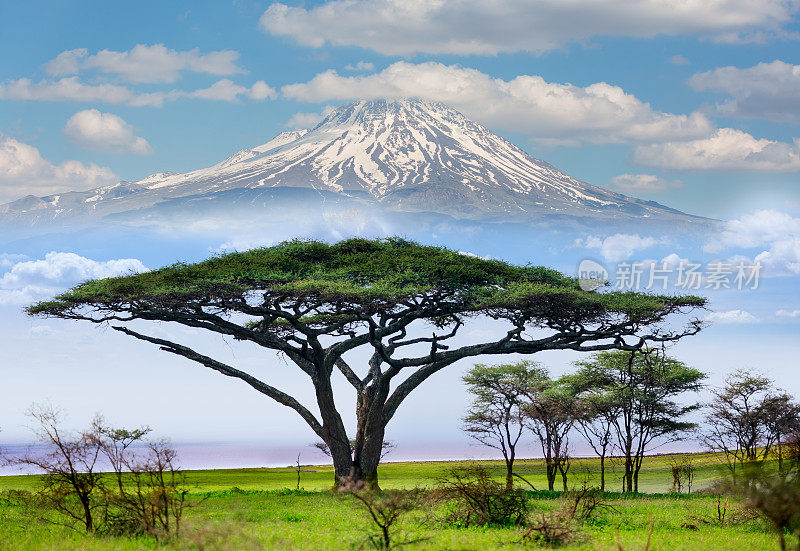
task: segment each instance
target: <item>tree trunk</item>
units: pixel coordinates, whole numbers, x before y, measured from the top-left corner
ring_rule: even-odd
[[[630,456],[626,456],[624,466],[624,485],[623,492],[633,492],[633,472],[632,461]]]
[[[548,486],[548,490],[554,491],[554,486],[556,475],[556,469],[552,462],[548,460],[546,464],[546,471]]]
[[[509,456],[505,459],[507,469],[506,478],[506,490],[513,490],[513,466],[515,458],[515,451],[513,447],[510,450]]]
[[[376,396],[376,387],[367,387],[358,395],[356,437],[352,447],[344,434],[343,439],[348,442],[345,450],[340,450],[338,457],[333,455],[335,474],[335,489],[341,489],[345,487],[355,489],[367,488],[375,491],[379,490],[378,477],[378,467],[381,458],[385,433],[385,421],[383,417],[383,404],[381,395]],[[333,451],[331,443],[326,442]]]
[[[605,492],[605,454],[600,455],[600,490]]]
[[[84,519],[85,527],[87,532],[93,532],[93,519],[90,505],[88,495],[86,498],[82,497],[81,500],[84,511]]]
[[[364,426],[364,437],[361,449],[357,447],[354,451],[353,463],[354,467],[360,475],[360,479],[367,488],[375,491],[379,490],[378,477],[378,468],[381,457],[385,432],[385,427],[380,424]]]

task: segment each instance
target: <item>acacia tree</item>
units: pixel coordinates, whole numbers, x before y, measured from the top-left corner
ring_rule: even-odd
[[[589,292],[581,290],[577,281],[547,268],[529,266],[521,267],[394,238],[385,240],[349,239],[332,245],[311,241],[291,241],[276,246],[218,256],[193,265],[177,264],[150,272],[86,282],[50,300],[28,306],[29,314],[111,324],[113,329],[231,377],[238,378],[266,396],[296,411],[332,452],[336,481],[377,485],[377,470],[386,427],[405,398],[429,377],[461,359],[488,354],[531,354],[545,350],[593,351],[615,349],[636,350],[648,343],[674,340],[699,332],[702,323],[695,319],[680,329],[670,329],[667,319],[705,305],[705,298],[664,296],[625,292]],[[316,400],[316,412],[268,382],[269,372],[259,377],[177,342],[142,333],[126,324],[136,320],[170,322],[232,337],[284,355],[308,378]],[[332,382],[335,371],[341,374],[355,389],[357,422],[353,449],[336,403]],[[455,344],[457,335],[470,318],[491,318],[505,327],[498,337],[468,344]],[[364,368],[353,367],[347,356],[360,347],[371,352]]]
[[[524,389],[526,398],[523,409],[526,424],[538,439],[541,447],[545,464],[548,489],[553,491],[556,475],[561,474],[563,490],[567,491],[567,473],[570,467],[569,448],[569,434],[576,420],[575,401],[573,392],[569,385],[565,384],[566,379],[552,380],[546,369],[537,366],[532,368],[528,383]]]
[[[706,375],[668,356],[663,350],[650,348],[633,351],[610,351],[597,353],[590,361],[578,362],[579,374],[587,388],[592,388],[611,403],[617,405],[617,415],[611,418],[613,426],[615,441],[624,458],[623,492],[638,492],[638,478],[644,457],[656,442],[663,443],[680,439],[685,432],[693,429],[698,425],[684,420],[685,415],[700,408],[698,403],[682,404],[675,400],[684,393],[698,391]]]
[[[779,391],[767,399],[763,405],[767,421],[767,428],[773,439],[773,446],[777,448],[778,466],[780,473],[784,467],[784,448],[787,438],[791,440],[792,436],[797,434],[800,427],[800,406],[794,400],[793,396],[783,391]]]
[[[464,418],[464,430],[477,441],[502,453],[506,467],[506,489],[513,488],[513,467],[516,455],[516,448],[525,427],[524,403],[526,399],[526,391],[535,373],[536,366],[533,362],[523,361],[517,363],[488,366],[483,364],[477,364],[461,379],[467,384],[469,392],[474,396],[471,406]]]
[[[708,405],[707,424],[704,441],[710,449],[724,453],[732,476],[736,479],[738,466],[757,464],[767,459],[776,443],[779,448],[779,462],[782,469],[782,442],[787,434],[791,434],[798,423],[798,407],[789,395],[775,389],[773,380],[763,375],[752,371],[739,369],[728,376],[722,387],[713,391],[714,397]]]

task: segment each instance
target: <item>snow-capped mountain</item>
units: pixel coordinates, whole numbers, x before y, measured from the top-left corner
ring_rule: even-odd
[[[628,221],[642,218],[700,223],[703,219],[692,217],[652,202],[632,198],[573,179],[547,163],[537,159],[446,105],[411,99],[358,101],[335,110],[313,129],[281,133],[266,144],[238,152],[214,166],[183,174],[161,172],[132,183],[127,182],[84,192],[72,192],[40,198],[30,196],[0,207],[0,222],[42,223],[56,219],[100,217],[169,206],[174,210],[184,204],[233,201],[256,203],[280,196],[309,197],[309,193],[330,200],[373,204],[390,210],[439,213],[461,218],[526,221],[555,217]]]

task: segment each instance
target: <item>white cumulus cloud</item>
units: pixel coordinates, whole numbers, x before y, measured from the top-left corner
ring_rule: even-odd
[[[50,252],[42,259],[21,261],[11,266],[9,270],[0,277],[0,305],[9,304],[23,304],[49,297],[69,287],[86,280],[98,279],[148,271],[139,259],[116,259],[105,261],[96,261],[73,253],[61,252]]]
[[[277,97],[277,93],[276,90],[268,85],[263,81],[258,81],[253,84],[248,92],[249,97],[254,100],[258,100],[273,99]]]
[[[398,62],[377,73],[348,76],[343,76],[332,70],[318,74],[307,82],[287,85],[282,88],[283,95],[288,98],[315,103],[336,100],[414,97],[446,103],[461,111],[469,117],[498,129],[524,133],[542,142],[569,143],[591,142],[599,143],[648,142],[689,139],[707,136],[714,127],[704,114],[694,113],[688,115],[659,112],[621,88],[604,82],[595,83],[585,87],[548,82],[538,75],[520,75],[508,81],[469,68],[432,62],[418,63]]]
[[[29,259],[26,255],[10,253],[0,253],[0,272],[1,272],[15,264],[21,261]]]
[[[691,35],[727,42],[753,40],[764,40],[767,36],[786,33],[784,26],[791,21],[799,6],[792,0],[761,0],[757,2],[737,0],[685,0],[676,3],[670,0],[608,0],[601,2],[590,0],[543,0],[532,2],[525,0],[461,0],[457,1],[383,0],[335,0],[308,8],[274,3],[261,15],[260,24],[264,32],[290,38],[301,45],[319,47],[326,45],[364,47],[386,55],[408,55],[422,53],[467,55],[494,55],[499,53],[522,51],[543,52],[600,36],[653,37],[659,35]]]
[[[800,309],[790,310],[785,309],[781,309],[776,311],[775,315],[779,317],[796,318],[800,318]]]
[[[45,65],[46,73],[52,76],[64,76],[77,74],[82,71],[91,70],[118,75],[130,82],[141,83],[154,83],[173,82],[179,78],[181,71],[188,71],[223,76],[247,72],[236,64],[240,54],[232,50],[226,50],[201,53],[197,48],[186,51],[178,51],[170,49],[161,44],[150,45],[140,44],[127,51],[115,51],[104,49],[93,55],[85,49],[66,50]]]
[[[0,84],[0,99],[31,101],[64,101],[117,103],[126,103],[135,99],[137,95],[127,87],[107,83],[99,84],[85,84],[76,77],[66,77],[58,80],[45,80],[35,83],[29,79],[25,78],[10,81]]]
[[[686,141],[673,141],[657,144],[641,145],[634,150],[633,159],[638,164],[660,168],[679,170],[702,170],[764,172],[794,172],[800,170],[800,140],[796,138],[792,144],[765,139],[759,139],[746,132],[730,128],[720,128],[708,137]]]
[[[682,55],[678,54],[670,57],[669,60],[670,63],[676,65],[687,65],[691,64],[690,60]]]
[[[662,242],[650,236],[641,236],[637,234],[626,234],[618,233],[606,237],[590,236],[585,239],[576,239],[575,246],[591,249],[597,249],[606,261],[613,262],[618,262],[630,258],[635,252],[649,248]]]
[[[789,214],[772,209],[756,211],[726,222],[722,231],[708,239],[703,247],[705,251],[715,253],[732,249],[756,249],[761,251],[754,254],[753,261],[761,263],[765,276],[800,275],[800,219]]]
[[[615,190],[628,194],[645,193],[660,193],[672,189],[683,187],[682,181],[674,180],[667,180],[659,176],[648,174],[621,174],[612,178],[608,187]]]
[[[760,63],[750,68],[740,68],[729,66],[695,74],[688,81],[694,90],[719,92],[727,95],[731,98],[717,106],[718,111],[725,116],[745,118],[758,118],[783,122],[792,122],[800,119],[800,65],[794,65],[778,60],[768,63]]]
[[[758,323],[759,321],[757,317],[750,313],[740,309],[735,309],[735,310],[716,312],[710,314],[704,318],[708,321],[725,324],[741,324]]]
[[[134,128],[118,116],[111,113],[103,113],[96,109],[88,109],[74,114],[67,122],[63,130],[64,137],[82,147],[102,151],[124,153],[149,154],[153,152],[153,148],[144,138],[134,135]]]
[[[89,189],[117,182],[119,178],[107,167],[100,167],[93,163],[86,164],[73,160],[68,160],[58,164],[52,163],[43,158],[37,148],[9,137],[0,137],[0,204],[28,195],[45,195],[62,191]]]
[[[240,96],[245,96],[255,100],[261,100],[277,96],[275,90],[262,81],[258,81],[250,88],[236,84],[229,79],[223,79],[216,82],[209,87],[186,94],[189,97],[209,100],[226,101],[230,102],[239,100]]]
[[[247,97],[253,100],[261,100],[277,97],[277,92],[263,81],[257,81],[250,87],[239,85],[228,79],[222,79],[207,88],[190,91],[174,89],[165,91],[145,92],[137,91],[125,86],[107,83],[88,84],[80,81],[78,77],[72,76],[54,80],[44,80],[37,82],[24,78],[0,83],[0,100],[54,102],[59,101],[93,103],[125,104],[136,107],[146,106],[161,107],[167,102],[174,101],[183,98],[198,98],[221,101],[235,101],[241,97]]]
[[[318,124],[335,109],[331,106],[324,106],[320,112],[304,112],[296,113],[287,121],[286,126],[297,129],[305,129],[312,128]]]

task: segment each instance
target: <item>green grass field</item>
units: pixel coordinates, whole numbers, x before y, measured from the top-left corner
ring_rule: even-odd
[[[191,507],[186,514],[182,539],[162,545],[150,539],[102,538],[40,521],[37,514],[20,504],[0,503],[0,549],[18,550],[141,549],[307,549],[336,550],[361,548],[370,526],[366,514],[350,496],[329,492],[333,473],[328,466],[303,467],[300,491],[296,491],[296,472],[289,468],[187,471]],[[613,506],[582,526],[582,541],[569,545],[570,549],[644,550],[652,523],[651,550],[748,550],[777,549],[777,538],[763,521],[743,515],[740,504],[731,499],[728,505],[728,521],[722,525],[708,521],[716,517],[717,497],[705,493],[671,494],[670,456],[647,457],[640,479],[641,496],[629,497],[613,492],[620,487],[620,465],[609,466],[607,501]],[[442,523],[435,507],[411,512],[403,524],[406,534],[424,540],[402,549],[463,550],[520,549],[521,529],[508,527],[476,528],[456,528]],[[380,468],[381,486],[385,489],[432,488],[440,475],[459,462],[418,462],[410,463],[388,463]],[[695,455],[697,470],[693,492],[709,486],[719,475],[721,466],[716,455]],[[570,484],[596,483],[597,460],[575,460],[571,472]],[[534,515],[559,507],[563,501],[557,492],[528,492]],[[516,470],[539,489],[546,487],[541,460],[520,461]],[[0,490],[35,490],[38,481],[36,476],[0,477]],[[504,469],[500,462],[484,462],[501,480]],[[689,523],[698,529],[686,528]]]

